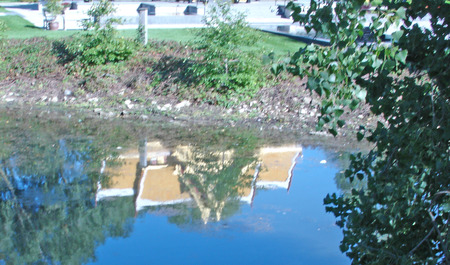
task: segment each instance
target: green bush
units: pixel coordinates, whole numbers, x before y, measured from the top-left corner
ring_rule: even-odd
[[[92,66],[101,65],[107,63],[113,63],[127,60],[130,55],[132,55],[135,46],[134,42],[128,39],[118,37],[104,30],[88,32],[76,36],[71,40],[63,42],[63,46],[62,53],[60,53],[60,58],[62,58],[64,62],[69,62],[69,71],[81,71],[83,75]]]
[[[200,97],[204,97],[217,103],[223,105],[235,104],[245,99],[250,98],[265,84],[265,77],[261,58],[254,52],[247,51],[243,52],[241,47],[253,44],[258,35],[248,25],[245,21],[245,16],[241,13],[232,12],[229,2],[215,2],[210,4],[209,11],[204,21],[207,27],[198,33],[198,41],[195,43],[199,51],[197,61],[190,69],[194,77],[198,78],[204,88],[199,91]]]
[[[55,42],[54,47],[59,56],[61,62],[68,65],[69,72],[78,72],[82,74],[88,74],[91,67],[108,63],[114,63],[126,60],[132,55],[136,45],[134,41],[117,36],[117,30],[113,28],[113,23],[120,23],[120,20],[108,17],[116,10],[108,0],[103,0],[98,3],[93,5],[87,14],[92,18],[83,24],[85,31],[78,34],[69,40],[61,42]]]

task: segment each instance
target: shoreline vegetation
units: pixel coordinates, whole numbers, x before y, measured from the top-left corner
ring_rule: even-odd
[[[82,109],[104,118],[123,118],[145,120],[155,115],[164,116],[172,120],[195,122],[202,124],[216,124],[233,125],[251,123],[262,127],[283,130],[299,130],[313,134],[331,135],[324,132],[316,132],[315,128],[320,111],[318,106],[320,98],[306,89],[305,81],[285,73],[276,77],[269,71],[272,65],[290,56],[300,48],[305,47],[303,43],[288,38],[255,31],[257,42],[239,47],[244,52],[259,51],[251,60],[258,60],[262,62],[260,70],[267,79],[266,84],[253,95],[240,102],[214,102],[214,95],[204,89],[200,94],[196,88],[201,85],[189,79],[189,67],[194,57],[195,49],[194,41],[199,30],[185,29],[170,29],[150,30],[149,44],[145,46],[135,44],[133,53],[127,60],[89,67],[89,73],[70,72],[69,66],[58,53],[58,45],[79,32],[47,31],[31,27],[28,22],[17,16],[9,16],[9,18],[0,17],[7,25],[7,30],[3,32],[0,47],[0,52],[5,59],[0,63],[0,101],[3,105],[42,106],[50,105],[69,109]],[[361,108],[358,112],[347,113],[347,125],[339,130],[339,136],[351,135],[361,123],[368,124],[377,122],[369,114],[368,109]],[[133,40],[137,30],[121,30],[116,33],[121,38]],[[27,36],[38,36],[33,32],[38,32],[43,36],[23,38]]]

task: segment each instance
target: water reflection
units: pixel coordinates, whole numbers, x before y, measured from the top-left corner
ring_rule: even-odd
[[[163,142],[155,139],[135,141],[119,134],[111,141],[98,131],[93,134],[85,131],[86,136],[66,130],[61,133],[55,132],[51,126],[33,126],[23,120],[12,121],[9,116],[0,116],[0,147],[0,246],[0,264],[32,264],[36,263],[53,264],[78,264],[96,260],[95,250],[109,238],[130,236],[137,216],[143,213],[150,213],[168,216],[168,221],[179,226],[201,226],[226,219],[236,214],[243,205],[252,205],[257,189],[289,189],[292,178],[292,171],[302,147],[291,146],[260,148],[252,137],[238,137],[230,142],[225,141],[218,144],[192,142],[165,146]],[[117,142],[124,144],[123,149],[117,149]]]
[[[92,179],[98,179],[100,173],[92,170],[92,157],[90,152],[83,147],[92,145],[84,141],[70,141],[63,139],[56,141],[47,138],[42,140],[48,143],[45,148],[50,150],[36,153],[45,144],[23,148],[1,160],[0,219],[0,263],[11,264],[32,264],[37,263],[50,264],[54,263],[69,264],[76,264],[86,262],[94,256],[96,246],[104,242],[107,237],[118,236],[126,236],[129,232],[131,227],[128,219],[135,213],[129,210],[127,202],[122,200],[112,204],[95,205],[94,194],[95,188]],[[27,150],[34,156],[26,156]]]
[[[151,211],[161,211],[161,206],[168,206],[172,209],[179,209],[182,204],[194,209],[190,211],[190,217],[176,218],[173,213],[172,219],[183,220],[190,222],[200,221],[205,224],[211,221],[220,221],[225,211],[228,216],[233,212],[229,209],[237,209],[237,201],[252,204],[256,188],[282,188],[288,190],[292,179],[292,172],[296,159],[302,151],[301,147],[271,147],[261,148],[255,153],[250,153],[246,146],[223,150],[211,150],[211,147],[206,147],[179,145],[170,150],[157,141],[146,143],[145,148],[130,150],[120,155],[120,164],[106,165],[102,172],[108,176],[109,183],[103,185],[99,184],[96,196],[96,201],[122,196],[133,197],[136,212],[147,209]]]

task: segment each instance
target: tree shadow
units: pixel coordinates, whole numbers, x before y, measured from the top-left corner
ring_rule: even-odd
[[[20,9],[35,10],[39,10],[39,5],[36,3],[32,3],[34,4],[23,4],[8,6],[4,6],[4,8],[15,8]]]
[[[172,79],[176,83],[182,83],[189,86],[191,85],[195,85],[199,83],[199,78],[196,78],[192,73],[191,69],[192,65],[196,63],[196,62],[190,59],[184,58],[180,58],[168,55],[170,56],[164,56],[155,64],[154,71],[159,74],[162,80]]]
[[[26,25],[25,28],[36,29],[42,29],[42,27],[38,27],[34,25]]]

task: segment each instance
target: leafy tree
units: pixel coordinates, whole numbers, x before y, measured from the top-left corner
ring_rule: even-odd
[[[376,128],[366,128],[363,124],[357,132],[358,141],[364,139],[374,144],[374,149],[367,154],[356,154],[351,157],[351,163],[344,175],[351,181],[358,179],[367,182],[366,186],[352,189],[351,194],[342,195],[332,194],[325,198],[326,209],[338,218],[337,224],[343,228],[344,237],[340,247],[352,260],[352,264],[450,264],[448,231],[450,204],[450,164],[449,93],[450,72],[449,67],[450,5],[443,0],[370,0],[371,10],[364,8],[365,0],[342,1],[318,5],[318,1],[312,0],[306,15],[301,13],[301,7],[294,3],[289,4],[294,21],[305,23],[307,31],[313,30],[330,38],[330,47],[310,45],[296,53],[287,67],[294,74],[308,77],[308,88],[322,96],[321,115],[318,121],[318,128],[325,126],[331,133],[337,135],[339,127],[345,126],[345,122],[339,118],[346,111],[355,109],[361,104],[369,104],[372,113],[380,118]],[[383,42],[389,26],[400,26],[392,35],[392,43]],[[430,29],[422,28],[412,21],[423,19],[430,22]],[[364,39],[364,32],[372,34]]]
[[[197,45],[200,50],[199,57],[199,62],[191,67],[192,72],[195,77],[199,78],[201,83],[206,87],[204,93],[209,94],[209,98],[215,98],[214,103],[218,103],[223,105],[234,104],[251,97],[264,85],[265,77],[262,70],[262,60],[253,53],[249,51],[242,51],[241,46],[253,43],[257,37],[253,29],[249,27],[245,20],[245,15],[241,13],[235,12],[231,9],[230,2],[226,1],[214,1],[208,5],[208,12],[204,20],[206,28],[199,31]]]

